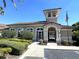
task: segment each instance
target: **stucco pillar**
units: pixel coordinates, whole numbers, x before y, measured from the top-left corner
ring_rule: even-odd
[[[33,41],[36,41],[36,28],[34,28],[33,34],[34,32],[33,36],[34,34],[33,38]]]
[[[60,35],[61,37],[60,33],[60,29],[56,29],[56,40],[57,44],[61,45],[59,44],[61,44],[61,39]]]
[[[44,28],[44,40],[47,40],[48,42],[48,32],[47,28]]]
[[[61,35],[60,30],[62,29],[59,29],[59,35],[58,33],[59,37],[60,43],[61,45]]]

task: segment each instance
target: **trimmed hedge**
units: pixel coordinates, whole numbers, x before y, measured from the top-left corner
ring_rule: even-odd
[[[32,43],[32,40],[25,39],[21,39],[13,38],[0,38],[0,40],[6,40],[18,42],[23,42]]]
[[[20,38],[23,39],[31,39],[32,41],[33,36],[33,32],[27,31],[22,31],[18,34],[20,34]]]
[[[72,43],[67,41],[63,41],[65,40],[61,41],[61,45],[68,46],[72,46]]]
[[[5,48],[0,48],[0,51],[7,53],[11,52],[13,50],[9,47]]]
[[[6,57],[4,56],[0,56],[0,59],[6,59]]]
[[[9,53],[12,52],[12,49],[8,47],[6,48],[0,48],[0,53],[3,55],[0,55],[0,56],[4,56],[4,55]]]
[[[0,40],[0,44],[6,44],[4,45],[15,47],[13,48],[20,49],[21,50],[25,48],[24,44],[20,42],[9,41],[5,40]]]
[[[30,40],[26,40],[14,39],[16,40],[10,39],[0,39],[0,48],[2,44],[3,46],[1,47],[11,47],[12,48],[12,52],[9,54],[18,55],[22,54],[22,52],[26,49],[29,44],[31,44],[32,41]]]
[[[12,38],[16,37],[16,31],[12,30],[7,30],[2,32],[2,37],[5,38]]]
[[[12,52],[10,54],[14,55],[18,55],[23,54],[21,53],[25,50],[23,49],[26,49],[29,44],[27,43],[18,42],[14,41],[2,40],[0,40],[0,45],[3,45],[1,44],[8,46],[6,47],[11,47],[12,48]]]
[[[0,59],[6,59],[6,54],[10,53],[12,50],[12,49],[8,47],[9,48],[0,48]]]

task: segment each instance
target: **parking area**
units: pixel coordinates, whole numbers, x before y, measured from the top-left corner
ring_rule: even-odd
[[[56,49],[45,49],[44,52],[45,58],[48,59],[79,59],[79,51],[77,50],[68,50]]]

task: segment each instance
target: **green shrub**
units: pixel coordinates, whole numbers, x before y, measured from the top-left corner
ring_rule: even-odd
[[[65,46],[71,46],[72,44],[72,43],[64,40],[60,42],[62,43],[61,44]]]
[[[25,43],[12,41],[4,40],[0,40],[0,44],[5,44],[7,46],[12,48],[12,52],[10,52],[16,55],[18,54],[19,56],[19,52],[22,52],[27,46]],[[15,54],[15,52],[16,52],[16,53]]]
[[[73,45],[78,46],[79,46],[79,22],[77,22],[72,25],[73,27],[73,38],[72,36],[73,41]]]
[[[9,53],[12,55],[21,55],[23,51],[20,50],[13,47],[10,48],[12,48],[12,52]]]
[[[9,47],[5,48],[0,48],[0,59],[6,59],[6,54],[8,54],[13,50]]]
[[[33,37],[33,32],[27,31],[21,31],[20,34],[20,38],[25,39],[32,39]]]
[[[4,48],[7,47],[11,47],[12,48],[12,52],[10,54],[16,55],[20,55],[26,48],[27,50],[27,46],[32,43],[32,40],[27,40],[14,38],[4,38],[6,39],[3,38],[1,39],[0,40],[0,47]]]
[[[0,59],[6,59],[6,57],[4,56],[0,56]]]
[[[16,37],[16,31],[12,30],[7,30],[2,32],[2,37],[5,38],[12,38]]]
[[[4,40],[5,42],[5,40],[17,42],[26,43],[31,44],[32,42],[32,40],[27,40],[23,39],[11,38],[0,38],[0,40]],[[1,47],[1,46],[0,45],[0,47]]]
[[[29,44],[33,43],[32,42],[32,40],[28,40],[24,41],[27,42]]]
[[[12,50],[12,49],[8,47],[6,48],[0,48],[0,50],[3,54],[7,54],[11,52]]]
[[[73,38],[72,36],[73,40],[74,41],[76,41],[72,43],[74,44],[72,45],[79,46],[79,30],[75,31],[73,31]]]

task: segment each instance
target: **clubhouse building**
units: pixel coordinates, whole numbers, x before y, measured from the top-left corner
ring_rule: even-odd
[[[57,23],[57,20],[61,10],[61,8],[55,8],[53,9],[49,9],[43,10],[46,20],[47,21],[41,21],[28,23],[24,22],[26,23],[21,23],[9,24],[5,26],[8,26],[9,30],[16,30],[17,32],[25,30],[30,31],[34,33],[33,41],[38,41],[42,39],[43,40],[47,40],[49,43],[49,41],[58,43],[59,45],[61,42],[62,41],[67,41],[72,42],[72,27],[71,26],[67,26],[63,25]]]

